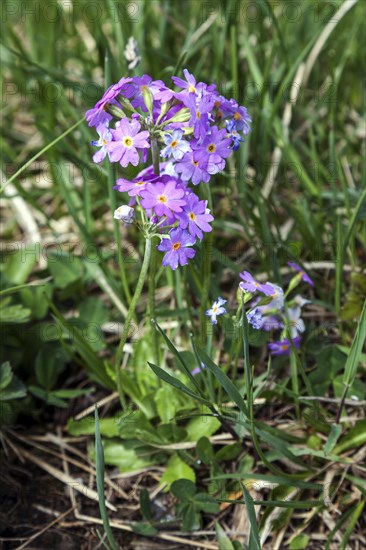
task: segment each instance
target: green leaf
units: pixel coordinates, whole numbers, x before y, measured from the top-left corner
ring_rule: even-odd
[[[171,421],[174,417],[179,407],[180,403],[178,398],[174,390],[171,386],[165,385],[158,389],[154,397],[158,413],[162,422],[167,422]]]
[[[152,514],[150,496],[148,491],[144,488],[142,488],[140,492],[140,510],[143,517],[148,521],[152,519]]]
[[[67,429],[70,434],[74,436],[85,435],[93,435],[95,432],[95,423],[94,419],[90,416],[86,416],[80,420],[75,420],[70,418],[67,423]],[[99,426],[100,432],[103,436],[110,437],[117,437],[119,434],[119,430],[118,417],[107,418],[99,419]]]
[[[33,245],[23,245],[20,249],[8,255],[4,264],[4,274],[7,280],[16,285],[20,285],[26,282],[41,254],[41,248],[40,243],[36,243]]]
[[[26,308],[19,304],[9,306],[1,309],[1,322],[4,324],[8,323],[11,324],[19,324],[27,322],[30,318],[31,314],[31,310]]]
[[[33,394],[36,397],[42,400],[49,405],[55,406],[61,408],[67,408],[67,403],[61,399],[55,396],[53,396],[52,392],[49,392],[39,387],[35,386],[29,386],[28,388],[29,392]]]
[[[68,356],[64,349],[61,347],[50,344],[43,345],[36,356],[35,365],[35,371],[37,382],[46,390],[50,391],[55,384],[59,375],[61,374],[68,360]]]
[[[158,531],[151,523],[145,522],[140,522],[136,523],[131,523],[132,531],[140,535],[148,537],[148,536],[152,536],[157,535]]]
[[[231,381],[227,375],[214,363],[206,353],[195,345],[195,348],[200,359],[213,374],[222,387],[224,388],[230,399],[234,401],[245,416],[248,417],[248,413],[247,408],[243,399],[239,392],[235,386]]]
[[[217,514],[220,510],[218,502],[210,495],[206,493],[197,493],[193,499],[194,505],[196,509],[209,514]]]
[[[342,427],[338,424],[334,424],[334,423],[331,425],[331,429],[326,442],[324,446],[324,454],[326,455],[330,453],[334,448],[342,432]]]
[[[249,519],[250,527],[249,542],[248,547],[252,550],[261,550],[261,546],[260,542],[259,531],[255,513],[254,504],[253,500],[250,494],[243,483],[241,483],[244,498],[246,506]]]
[[[177,498],[183,501],[191,501],[197,491],[196,485],[191,480],[187,479],[178,479],[172,483],[170,488],[170,492]]]
[[[169,490],[170,487],[173,482],[182,478],[190,480],[194,483],[196,481],[195,477],[195,473],[193,469],[182,460],[177,453],[174,453],[168,461],[166,470],[161,478],[161,483],[167,483],[168,486],[165,491]]]
[[[333,454],[339,454],[345,451],[353,448],[360,447],[365,444],[366,440],[366,419],[363,419],[356,422],[355,426],[342,438],[337,446],[333,449]]]
[[[207,405],[211,404],[209,401],[199,395],[196,394],[186,386],[178,379],[172,376],[162,369],[158,367],[152,363],[148,362],[148,364],[157,376],[174,387],[175,387],[187,395],[193,398],[198,400]]]
[[[83,274],[83,265],[80,259],[72,254],[50,253],[48,257],[48,267],[53,277],[56,288],[64,289],[70,284],[81,278]]]
[[[201,524],[201,517],[200,513],[196,511],[195,507],[191,504],[187,504],[182,507],[182,520],[183,518],[182,527],[182,531],[191,531],[200,529]]]
[[[214,459],[214,453],[213,448],[208,438],[204,436],[198,440],[196,447],[196,450],[198,457],[205,465],[209,465]]]
[[[366,300],[365,300],[362,311],[360,320],[359,320],[355,336],[352,344],[351,349],[346,361],[344,376],[343,381],[345,385],[351,386],[355,378],[357,369],[366,339]]]
[[[218,544],[219,544],[219,550],[234,550],[234,547],[228,536],[227,536],[225,532],[220,525],[220,524],[215,522],[215,526]]]
[[[22,382],[13,374],[10,363],[5,361],[0,368],[0,402],[9,401],[13,399],[19,399],[25,397],[27,392],[26,388]]]
[[[191,419],[185,427],[187,434],[187,441],[196,441],[203,436],[210,437],[219,429],[221,425],[218,419],[212,416],[207,416],[204,414],[195,418]],[[203,412],[207,411],[204,408]]]
[[[96,465],[96,480],[99,504],[99,508],[101,516],[103,522],[103,526],[109,542],[113,550],[118,550],[118,546],[114,538],[109,522],[108,514],[105,503],[104,488],[104,455],[101,437],[99,427],[99,419],[97,407],[95,407],[95,443]]]
[[[10,363],[8,361],[3,363],[2,363],[0,367],[0,391],[4,389],[5,387],[9,385],[13,377],[13,375]]]
[[[298,535],[291,541],[291,542],[289,546],[290,550],[303,550],[308,548],[309,540],[310,542],[310,537],[303,533]]]

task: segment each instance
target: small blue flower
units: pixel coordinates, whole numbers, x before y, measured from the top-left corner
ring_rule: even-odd
[[[249,323],[253,328],[258,330],[262,328],[264,321],[263,317],[259,308],[255,308],[247,314],[247,318]]]
[[[220,296],[213,304],[211,309],[210,309],[206,311],[206,315],[211,317],[211,321],[212,325],[217,324],[217,316],[220,315],[225,314],[227,313],[226,308],[222,307],[227,301],[228,300],[223,300]]]
[[[173,154],[174,159],[178,160],[182,159],[185,153],[191,151],[191,148],[188,142],[182,138],[185,133],[181,130],[178,129],[173,131],[172,135],[165,134],[163,139],[166,146],[161,152],[161,156],[164,158],[168,157]]]

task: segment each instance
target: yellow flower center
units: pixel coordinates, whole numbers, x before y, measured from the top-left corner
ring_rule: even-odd
[[[198,161],[192,161],[192,162],[194,166],[198,166]]]
[[[216,313],[218,311],[218,307],[217,306],[213,306],[212,309],[213,313]]]
[[[143,185],[147,182],[141,180],[141,181],[136,182],[136,185],[139,186]]]
[[[192,85],[189,85],[188,90],[190,93],[194,93],[196,92],[196,88]]]
[[[140,91],[143,92],[147,90],[148,90],[148,86],[147,85],[143,85],[140,87]]]
[[[200,119],[201,117],[201,113],[198,111],[196,111],[196,115],[197,119]]]
[[[133,144],[133,140],[129,137],[125,137],[123,140],[124,145],[127,147],[131,147]]]
[[[196,218],[195,214],[193,213],[195,212],[190,212],[189,215],[190,220],[194,221]]]
[[[285,350],[287,350],[289,346],[287,345],[289,344],[282,344],[281,346],[280,344],[280,349],[284,351]]]
[[[173,148],[177,147],[178,143],[175,139],[173,142],[172,140],[171,147],[172,148]]]
[[[240,113],[239,112],[235,112],[233,116],[234,120],[240,120],[242,118]]]
[[[178,242],[176,243],[174,243],[172,248],[174,249],[172,250],[178,250],[181,246],[182,245]]]
[[[213,144],[211,144],[207,147],[207,151],[210,153],[211,153],[215,152],[216,148],[217,147]]]
[[[167,197],[165,195],[161,195],[158,197],[158,201],[161,203],[166,203],[167,201]]]
[[[102,139],[103,144],[106,145],[107,143],[108,142],[104,139]]]

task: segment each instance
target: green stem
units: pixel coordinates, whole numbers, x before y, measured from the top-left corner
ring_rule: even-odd
[[[122,388],[122,383],[120,374],[121,372],[121,365],[123,354],[123,349],[128,337],[131,322],[135,313],[137,303],[140,297],[145,279],[147,274],[150,262],[152,246],[151,240],[150,238],[146,238],[145,250],[144,257],[139,277],[137,283],[134,295],[131,302],[125,322],[120,341],[116,354],[115,368],[116,380],[122,408],[125,408],[125,401]]]
[[[154,353],[154,358],[157,365],[160,361],[159,356],[159,351],[158,336],[156,326],[152,321],[156,321],[155,298],[155,282],[157,266],[157,252],[156,243],[157,239],[155,238],[153,242],[151,262],[149,277],[149,289],[148,293],[149,311],[150,322],[152,341]],[[151,136],[151,146],[152,160],[155,174],[160,176],[159,149],[156,137]]]
[[[117,220],[113,218],[113,225],[114,239],[117,245],[118,261],[122,286],[126,300],[129,306],[131,302],[131,294],[130,292],[126,274],[125,263],[123,257],[119,224]],[[116,201],[113,189],[113,186],[115,182],[114,168],[109,162],[108,167],[108,193],[112,212],[116,209]]]

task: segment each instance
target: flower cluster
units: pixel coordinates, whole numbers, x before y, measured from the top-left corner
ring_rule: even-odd
[[[274,355],[290,355],[291,343],[298,349],[301,339],[301,335],[305,330],[305,324],[301,317],[302,307],[311,302],[298,295],[288,301],[285,299],[291,290],[292,290],[302,281],[314,286],[312,279],[308,276],[302,268],[293,262],[289,262],[289,266],[299,273],[291,279],[287,292],[285,294],[282,288],[275,284],[268,282],[263,284],[255,280],[250,273],[245,271],[239,275],[243,281],[239,283],[239,287],[246,295],[246,301],[252,300],[250,311],[247,314],[247,318],[250,325],[255,329],[262,329],[268,331],[274,331],[281,330],[281,335],[280,340],[269,344],[269,350]],[[255,294],[258,292],[265,297]]]
[[[305,325],[301,316],[302,308],[311,302],[297,295],[290,300],[286,300],[288,294],[302,281],[314,287],[314,282],[301,267],[290,261],[289,266],[298,272],[291,280],[286,292],[279,286],[271,282],[262,283],[258,281],[247,271],[240,273],[239,293],[244,293],[244,303],[250,303],[250,307],[246,315],[249,324],[256,330],[275,331],[281,331],[280,340],[268,344],[271,355],[289,355],[292,347],[299,348],[302,334],[305,330]],[[226,314],[227,310],[222,306],[227,302],[220,297],[213,304],[211,309],[206,311],[206,315],[209,316],[212,324],[217,324],[217,316]],[[239,299],[239,309],[241,302]]]
[[[225,168],[227,158],[236,150],[249,132],[251,119],[245,107],[241,106],[233,99],[227,99],[219,94],[215,84],[199,83],[185,68],[184,73],[185,80],[178,77],[172,77],[176,90],[169,88],[161,80],[154,80],[148,75],[123,78],[109,88],[95,106],[86,113],[87,124],[96,128],[99,138],[91,144],[100,148],[93,156],[94,163],[102,162],[106,157],[113,163],[118,163],[124,168],[131,164],[135,166],[148,161],[150,152],[152,163],[146,167],[132,180],[117,179],[115,189],[122,192],[127,192],[130,197],[129,206],[141,208],[145,231],[150,235],[158,235],[161,239],[158,249],[165,253],[163,263],[175,270],[179,265],[185,265],[195,254],[193,247],[197,240],[202,240],[204,232],[210,232],[213,219],[206,200],[202,200],[189,186],[209,182],[211,177]]]

